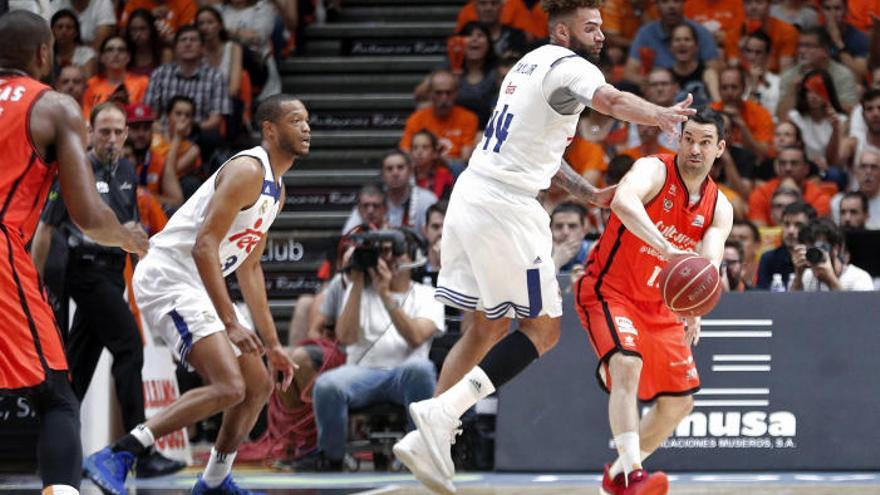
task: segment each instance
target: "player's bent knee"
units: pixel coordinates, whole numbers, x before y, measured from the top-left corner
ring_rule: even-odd
[[[243,402],[246,396],[246,388],[244,380],[239,376],[223,382],[214,384],[210,387],[213,389],[215,399],[221,406],[224,409],[234,406]]]
[[[615,385],[630,385],[634,384],[637,386],[642,367],[642,360],[640,357],[623,354],[618,352],[611,357],[609,361],[609,366],[612,380]]]
[[[678,397],[676,396],[666,396],[658,399],[658,409],[665,415],[674,418],[679,421],[689,415],[693,409],[694,405],[694,400],[692,395]]]

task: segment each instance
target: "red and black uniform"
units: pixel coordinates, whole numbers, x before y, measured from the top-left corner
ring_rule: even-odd
[[[25,247],[33,235],[49,190],[57,171],[56,163],[48,163],[38,154],[30,135],[30,111],[37,99],[50,88],[35,80],[19,74],[0,73],[0,185],[0,390],[22,389],[37,386],[47,379],[47,370],[65,371],[67,367],[61,336],[32,261]]]
[[[641,357],[643,361],[638,396],[640,400],[650,401],[661,395],[687,395],[699,389],[700,382],[689,344],[684,343],[684,325],[680,318],[668,309],[659,292],[657,279],[666,262],[657,251],[627,229],[614,213],[587,262],[584,275],[577,283],[577,309],[595,352],[600,359],[597,375],[603,388],[610,391],[611,378],[607,368],[609,358],[616,352]],[[665,183],[657,195],[644,205],[648,215],[666,239],[680,249],[695,250],[713,220],[719,190],[708,176],[702,185],[699,201],[690,205],[689,194],[676,165],[675,155],[655,155],[664,163],[666,171]]]

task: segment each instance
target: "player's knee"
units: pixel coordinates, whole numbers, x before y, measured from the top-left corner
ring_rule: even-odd
[[[629,388],[637,388],[642,368],[642,361],[640,357],[616,353],[610,358],[609,365],[613,383],[615,387],[619,386]]]
[[[246,386],[242,376],[237,376],[215,384],[212,387],[215,399],[220,405],[224,409],[234,406],[243,402],[246,396]]]
[[[672,409],[671,414],[679,421],[685,418],[692,412],[694,405],[694,401],[693,396],[688,395],[683,397],[669,397],[670,401],[669,401]]]
[[[247,392],[252,395],[262,404],[266,402],[272,394],[274,386],[273,382],[267,371],[261,373],[251,386],[252,389]]]

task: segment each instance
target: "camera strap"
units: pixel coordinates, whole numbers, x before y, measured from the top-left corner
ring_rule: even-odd
[[[359,365],[365,357],[375,346],[379,341],[383,339],[388,332],[394,325],[389,311],[380,303],[383,311],[388,313],[389,322],[388,323],[378,337],[365,349],[354,363],[354,365]],[[414,284],[410,281],[410,288],[405,294],[403,299],[399,305],[402,311],[414,288]],[[363,315],[360,315],[361,321],[365,319]]]

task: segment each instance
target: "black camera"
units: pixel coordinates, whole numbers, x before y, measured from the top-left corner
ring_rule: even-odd
[[[396,230],[381,230],[354,234],[348,238],[355,246],[350,262],[345,268],[347,270],[355,269],[366,273],[368,269],[377,267],[383,245],[390,244],[391,251],[394,256],[400,256],[406,252],[406,238],[403,232]]]
[[[825,243],[818,242],[813,246],[808,247],[806,250],[805,256],[808,262],[813,265],[819,264],[824,262],[826,258],[826,254],[830,253],[830,246]]]

